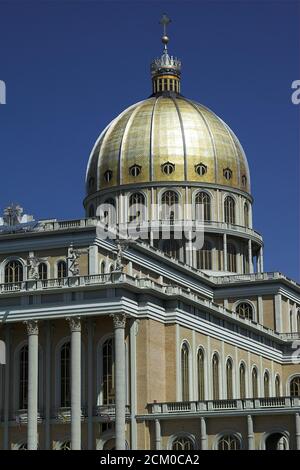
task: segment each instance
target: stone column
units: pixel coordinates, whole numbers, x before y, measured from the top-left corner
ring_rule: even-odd
[[[296,441],[296,449],[299,450],[300,450],[300,416],[299,412],[295,414],[295,419],[296,435],[295,433]]]
[[[201,446],[201,450],[207,450],[208,446],[207,437],[206,425],[206,421],[204,417],[201,417],[200,424],[200,436]]]
[[[126,318],[125,314],[117,314],[112,316],[113,318],[115,349],[115,407],[116,411],[115,420],[115,432],[116,450],[125,450],[125,418],[126,396],[126,392],[125,388],[126,384],[125,379],[125,330]]]
[[[11,345],[10,347],[11,326],[6,324],[5,333],[6,357],[6,362],[4,372],[4,421],[3,444],[3,449],[8,451],[9,447],[9,417],[10,395],[10,353]]]
[[[88,388],[87,392],[88,398],[88,414],[87,412],[88,418],[88,449],[91,450],[94,448],[93,429],[93,402],[94,392],[93,394],[94,387],[94,383],[93,379],[94,375],[93,358],[93,342],[94,324],[91,318],[88,321],[87,329],[88,337]]]
[[[67,319],[70,323],[71,335],[71,446],[72,450],[81,450],[81,322],[80,317],[71,317]]]
[[[259,262],[260,268],[260,272],[263,273],[264,271],[264,260],[263,253],[263,249],[262,245],[259,252],[259,256],[260,264]]]
[[[46,347],[45,370],[45,446],[46,450],[52,449],[51,448],[51,389],[52,380],[51,373],[51,338],[52,326],[49,320],[46,324]]]
[[[252,251],[252,243],[250,239],[248,241],[248,251],[249,267],[249,272],[252,273],[254,272],[253,264]]]
[[[253,429],[253,419],[251,415],[247,415],[247,425],[248,443],[248,450],[255,450],[254,434]]]
[[[227,271],[227,235],[225,232],[223,235],[223,270],[226,271]]]
[[[25,322],[27,328],[28,340],[28,414],[27,437],[28,450],[36,450],[38,445],[38,322],[33,320]]]
[[[157,450],[161,450],[161,425],[159,419],[155,419],[155,449]]]

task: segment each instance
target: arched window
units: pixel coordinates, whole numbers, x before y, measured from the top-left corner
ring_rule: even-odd
[[[233,399],[233,367],[232,360],[230,359],[228,359],[226,363],[226,383],[227,395],[227,399]]]
[[[115,353],[114,352],[114,342],[113,338],[110,338],[104,342],[102,349],[102,365],[103,375],[102,379],[103,399],[103,404],[106,405],[115,403],[115,399],[114,370],[115,366],[114,357]]]
[[[116,214],[116,203],[114,198],[109,198],[104,201],[103,201],[100,206],[98,211],[97,209],[97,215],[99,215],[101,223],[107,226],[111,226],[115,224],[117,219]]]
[[[234,199],[230,196],[228,196],[225,198],[224,205],[224,219],[225,223],[234,224],[235,224],[235,203]]]
[[[61,407],[71,407],[71,395],[70,382],[71,378],[70,371],[70,361],[71,347],[70,342],[66,342],[62,347],[60,353],[60,383],[61,387],[60,404]]]
[[[67,263],[64,261],[59,261],[57,265],[57,275],[59,279],[66,278],[67,276]]]
[[[240,450],[241,446],[240,445],[240,440],[234,435],[225,435],[221,437],[218,442],[218,450]]]
[[[240,390],[240,397],[241,399],[245,399],[246,397],[246,372],[245,365],[242,363],[240,366],[239,372]]]
[[[291,308],[290,313],[290,331],[292,334],[293,330],[293,311]]]
[[[172,450],[177,450],[181,451],[190,450],[194,450],[194,445],[193,440],[187,437],[178,437],[173,441],[172,446]]]
[[[16,260],[13,260],[8,262],[5,266],[5,283],[15,283],[23,281],[23,267],[20,261]]]
[[[297,332],[300,333],[300,312],[298,309],[297,316]]]
[[[100,274],[105,274],[105,263],[106,262],[102,261],[100,263]]]
[[[205,380],[204,357],[204,353],[202,349],[198,350],[197,358],[198,378],[198,400],[200,401],[204,401],[205,399]]]
[[[95,209],[93,204],[92,203],[89,207],[88,213],[88,217],[93,218],[95,215]]]
[[[257,398],[258,396],[258,373],[256,368],[253,368],[252,373],[252,394],[253,398]]]
[[[212,245],[209,241],[205,241],[202,248],[201,249],[197,251],[197,268],[199,269],[203,269],[212,270]]]
[[[236,251],[235,246],[231,243],[230,242],[227,246],[227,270],[230,272],[235,272],[237,271],[236,258]]]
[[[219,400],[219,362],[218,355],[216,354],[214,354],[212,360],[212,364],[213,384],[213,400]]]
[[[266,371],[264,374],[264,396],[265,398],[269,398],[270,394],[269,385],[269,373]]]
[[[195,205],[196,219],[200,221],[202,217],[204,221],[210,221],[211,219],[211,199],[209,195],[205,192],[198,192],[195,199]]]
[[[23,410],[28,408],[28,345],[24,345],[20,351],[19,358],[19,409]]]
[[[247,302],[241,302],[243,303],[239,303],[236,308],[236,313],[243,318],[253,320],[253,308],[251,304]]]
[[[168,255],[170,256],[178,259],[179,257],[179,252],[180,248],[179,245],[179,241],[174,239],[175,238],[171,238],[167,240],[164,240],[163,243],[163,252]]]
[[[300,397],[300,376],[297,376],[292,379],[290,383],[290,396],[296,397]]]
[[[181,379],[182,397],[182,401],[189,401],[189,351],[188,347],[186,343],[185,342],[182,346],[181,351]]]
[[[276,375],[275,380],[275,395],[276,397],[280,397],[280,376],[278,375]]]
[[[39,279],[42,280],[46,280],[48,277],[48,268],[46,263],[40,263],[38,267]]]
[[[110,273],[114,272],[114,264],[111,264],[109,269]]]
[[[244,221],[245,227],[249,227],[249,206],[247,202],[244,205]]]
[[[178,206],[179,198],[177,193],[173,191],[169,190],[164,192],[161,199],[162,207],[162,219],[164,220],[168,220],[172,222],[176,219],[178,212]]]
[[[141,193],[134,193],[130,195],[129,202],[129,221],[132,222],[132,221],[141,222],[146,219],[145,218],[145,196]]]

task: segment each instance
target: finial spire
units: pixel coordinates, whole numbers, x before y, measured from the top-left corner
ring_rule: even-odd
[[[163,27],[163,31],[162,42],[164,45],[164,50],[167,51],[167,45],[169,41],[169,37],[167,35],[167,25],[171,23],[171,19],[165,14],[163,14],[162,19],[161,17],[160,23]]]

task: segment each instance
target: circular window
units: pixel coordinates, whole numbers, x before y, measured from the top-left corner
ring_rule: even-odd
[[[224,168],[223,174],[225,178],[225,179],[230,180],[232,177],[232,170],[228,168],[226,168],[225,170]]]
[[[107,170],[104,174],[104,178],[106,182],[110,182],[112,178],[112,174],[113,174],[111,170]]]
[[[169,175],[174,172],[175,168],[175,165],[173,163],[167,162],[169,163],[166,163],[162,165],[162,169],[163,173],[166,173],[164,174]]]
[[[136,177],[141,173],[141,166],[137,165],[134,165],[130,167],[129,171],[131,175],[131,176]]]
[[[243,175],[242,178],[242,185],[245,187],[247,183],[247,179],[246,175]]]
[[[200,176],[202,176],[206,174],[207,172],[207,166],[201,163],[201,164],[196,165],[195,168],[196,173]]]

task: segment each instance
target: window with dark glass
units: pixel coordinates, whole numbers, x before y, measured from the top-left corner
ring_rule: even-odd
[[[28,345],[24,345],[20,351],[19,358],[19,409],[27,409],[28,405]]]
[[[46,263],[40,263],[38,267],[39,279],[42,280],[46,280],[48,277],[48,268]]]
[[[57,274],[59,279],[66,278],[67,276],[67,263],[64,261],[59,261],[57,265]]]
[[[196,194],[195,201],[196,219],[199,220],[203,219],[205,221],[210,221],[211,219],[211,199],[209,195],[205,192],[200,192]]]
[[[60,357],[60,380],[61,384],[60,407],[71,407],[71,399],[70,378],[71,380],[70,373],[70,359],[71,347],[70,342],[66,342],[61,348]]]
[[[114,358],[114,342],[113,338],[109,338],[103,345],[102,350],[102,361],[103,361],[102,365],[103,375],[102,379],[103,395],[103,404],[106,405],[115,403],[115,395],[114,372],[115,365]]]
[[[23,281],[23,267],[20,261],[16,260],[12,260],[14,261],[9,261],[5,266],[5,283],[14,283]]]

